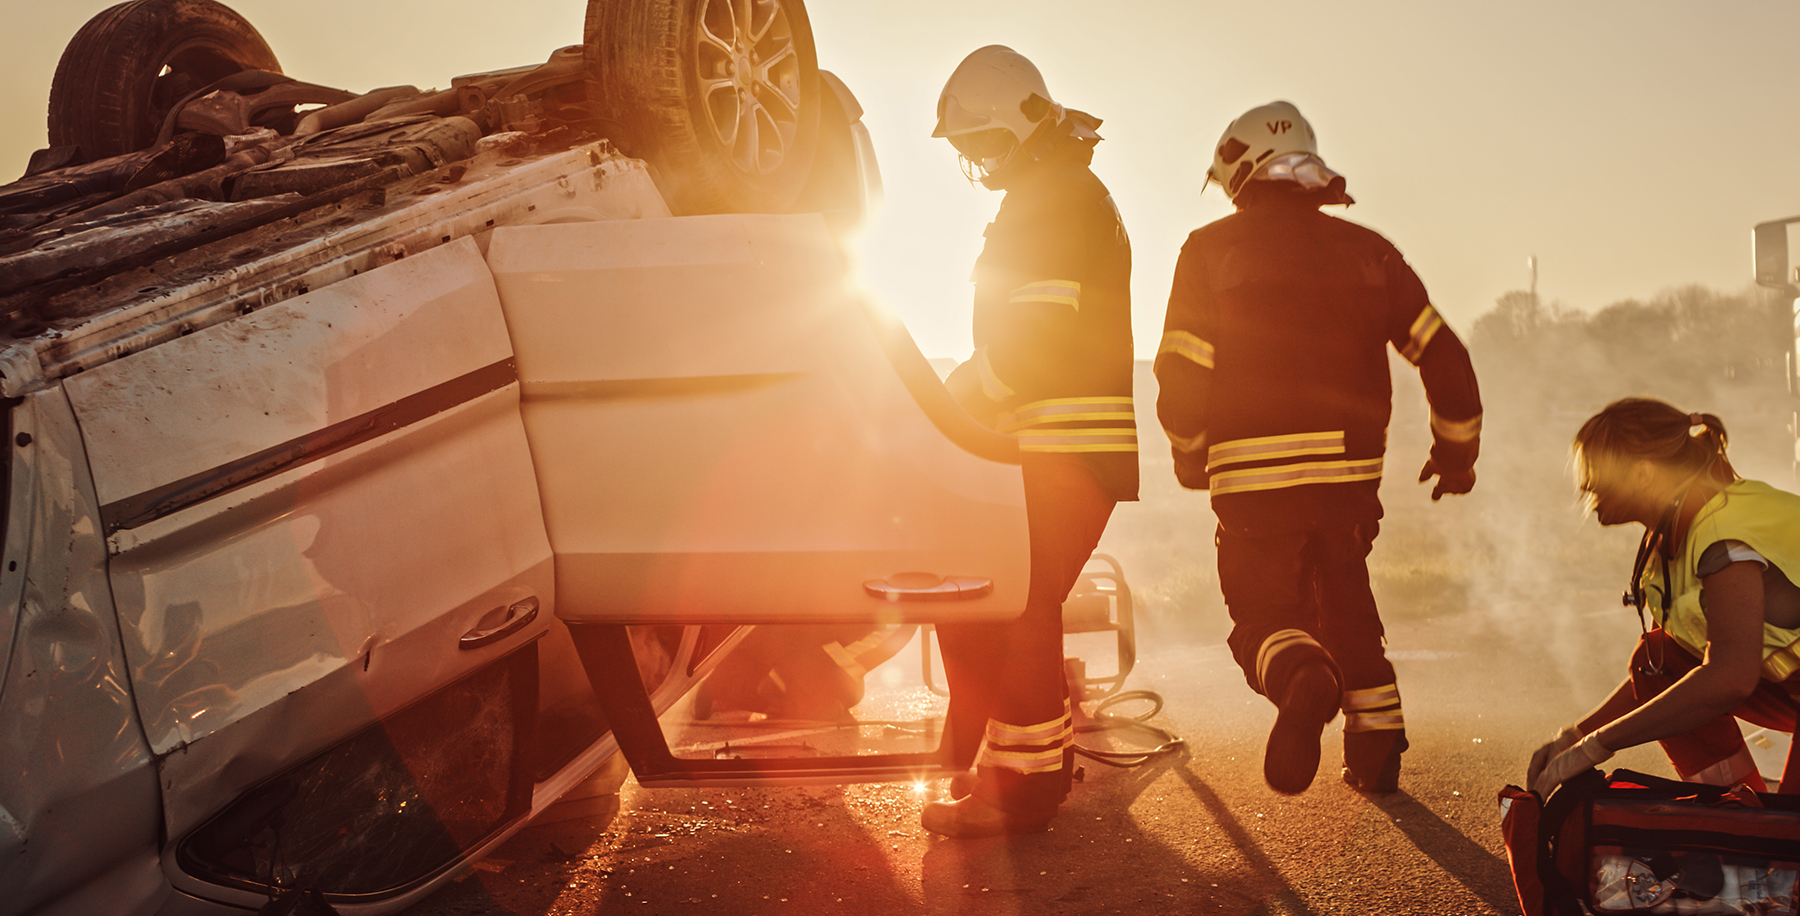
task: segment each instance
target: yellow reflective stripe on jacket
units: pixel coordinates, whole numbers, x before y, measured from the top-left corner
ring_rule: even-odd
[[[1003,401],[1015,395],[1014,391],[1001,380],[995,372],[988,355],[987,348],[984,346],[977,350],[975,357],[983,392],[990,400]]]
[[[1231,493],[1257,491],[1321,483],[1343,483],[1379,479],[1382,472],[1382,458],[1342,461],[1314,462],[1224,471],[1210,476],[1211,491],[1214,497]]]
[[[1768,651],[1764,658],[1762,671],[1764,677],[1775,683],[1780,683],[1800,670],[1800,642]]]
[[[1435,437],[1441,441],[1453,443],[1467,443],[1479,438],[1482,428],[1482,415],[1478,414],[1472,418],[1460,421],[1447,420],[1433,411],[1430,415],[1430,427]]]
[[[1401,349],[1401,355],[1410,363],[1416,365],[1433,337],[1445,324],[1433,306],[1427,304],[1415,320],[1410,329],[1408,342]]]
[[[1015,288],[1009,295],[1008,301],[1013,304],[1030,303],[1043,303],[1067,305],[1078,310],[1080,303],[1081,284],[1077,281],[1069,280],[1040,280]]]
[[[1341,707],[1346,711],[1376,710],[1384,706],[1398,704],[1400,700],[1397,684],[1392,683],[1376,687],[1345,691]]]
[[[1208,469],[1234,463],[1300,456],[1342,454],[1344,450],[1344,431],[1330,431],[1228,440],[1211,446],[1208,451]]]
[[[1105,422],[1109,421],[1135,423],[1135,417],[1132,397],[1085,397],[1050,399],[1032,402],[1001,418],[998,428],[1004,433],[1042,424],[1073,422]]]
[[[1185,358],[1209,370],[1214,367],[1214,348],[1212,344],[1187,331],[1173,330],[1165,332],[1159,345],[1157,356],[1168,352]]]
[[[1039,430],[1022,430],[1017,433],[1020,450],[1026,452],[1135,452],[1137,448],[1136,429],[1112,428]]]

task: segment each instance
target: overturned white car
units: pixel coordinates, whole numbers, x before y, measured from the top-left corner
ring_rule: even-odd
[[[0,913],[248,912],[304,898],[349,913],[399,910],[449,879],[623,749],[645,785],[882,779],[933,773],[934,752],[779,760],[671,753],[655,717],[697,683],[753,623],[887,624],[1012,616],[1022,607],[1029,570],[1016,446],[960,412],[904,330],[846,289],[837,232],[861,219],[877,179],[855,98],[817,64],[799,0],[590,0],[585,45],[556,51],[544,65],[461,77],[447,90],[348,92],[292,81],[245,20],[211,0],[131,0],[97,15],[68,45],[50,98],[50,145],[0,197],[0,390],[6,405],[5,537],[0,581]]]

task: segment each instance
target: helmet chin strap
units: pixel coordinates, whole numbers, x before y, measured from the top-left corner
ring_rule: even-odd
[[[959,162],[966,179],[972,183],[979,183],[991,190],[998,190],[1002,185],[993,183],[996,174],[1005,169],[1007,165],[1018,158],[1019,147],[1015,146],[1006,156],[995,158],[986,158],[978,160],[959,154]]]
[[[965,159],[965,174],[991,190],[1002,190],[1018,173],[1030,164],[1040,161],[1074,145],[1084,146],[1091,156],[1092,147],[1101,139],[1095,131],[1102,121],[1086,113],[1052,104],[1050,111],[1025,142],[1016,146],[1003,158],[972,163]],[[971,165],[980,170],[979,178],[972,174]]]

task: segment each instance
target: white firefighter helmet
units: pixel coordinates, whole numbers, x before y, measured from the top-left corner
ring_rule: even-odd
[[[1322,168],[1324,163],[1318,156],[1316,138],[1310,125],[1292,103],[1277,101],[1248,110],[1229,125],[1216,146],[1208,178],[1221,184],[1229,197],[1235,198],[1247,182],[1280,158],[1290,167],[1301,160],[1310,159]]]
[[[1059,119],[1063,110],[1052,101],[1040,71],[1027,58],[1006,46],[990,45],[971,52],[949,77],[938,99],[938,120],[932,136],[948,139],[963,157],[990,173],[1002,167],[1013,152],[1020,148],[1046,118]]]

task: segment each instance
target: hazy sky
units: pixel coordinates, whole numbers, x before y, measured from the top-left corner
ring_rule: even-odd
[[[1112,187],[1134,241],[1137,348],[1142,355],[1154,350],[1175,255],[1187,231],[1228,212],[1220,190],[1200,191],[1210,148],[1227,122],[1247,108],[1279,97],[1295,102],[1316,128],[1326,162],[1346,176],[1358,204],[1341,213],[1383,232],[1404,251],[1444,313],[1462,330],[1507,290],[1526,287],[1528,255],[1538,256],[1540,294],[1586,310],[1693,281],[1732,290],[1750,282],[1749,229],[1753,223],[1800,212],[1800,74],[1793,64],[1800,8],[1793,0],[1473,3],[1294,0],[1280,4],[1035,0],[818,0],[810,8],[821,65],[841,75],[861,97],[881,160],[889,200],[870,236],[864,272],[871,289],[903,315],[928,355],[967,355],[970,265],[1000,195],[967,185],[947,144],[929,138],[937,92],[961,56],[984,43],[1009,44],[1039,64],[1057,101],[1106,119],[1094,170]],[[263,32],[290,75],[358,91],[394,84],[444,88],[456,74],[541,62],[555,47],[579,42],[585,4],[574,0],[471,1],[239,0],[233,5]],[[6,27],[0,34],[0,176],[16,177],[44,138],[44,105],[62,45],[105,2],[2,0]]]

